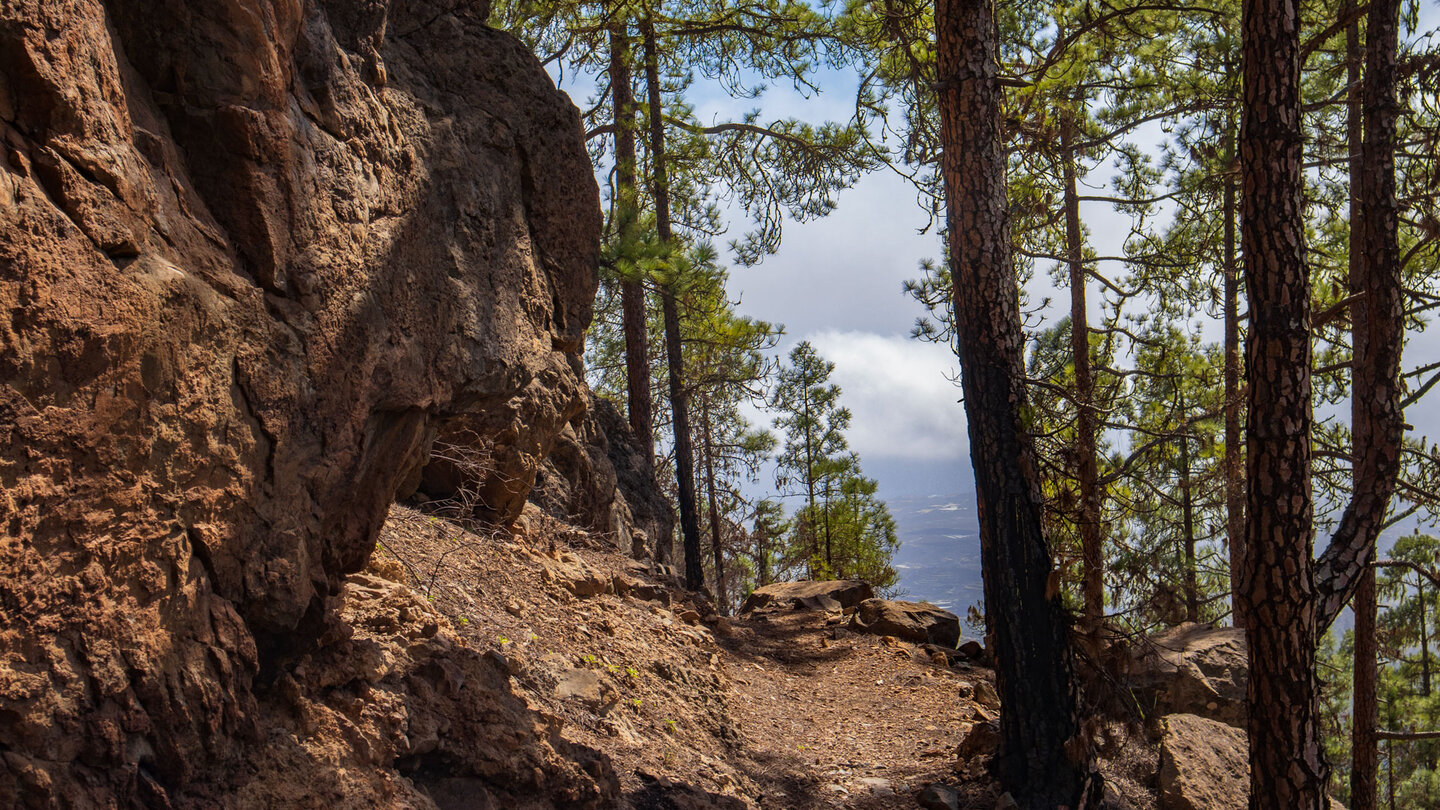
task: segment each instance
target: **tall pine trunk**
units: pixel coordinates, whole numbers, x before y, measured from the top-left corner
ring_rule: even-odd
[[[1186,622],[1199,622],[1199,590],[1197,580],[1196,543],[1189,446],[1189,421],[1186,415],[1180,438],[1180,478],[1184,564],[1184,590],[1186,617]],[[1182,396],[1181,405],[1181,414],[1186,414]]]
[[[807,427],[805,436],[807,501],[809,509],[807,519],[809,523],[808,532],[810,537],[811,555],[807,563],[810,579],[815,579],[816,572],[815,563],[819,557],[819,542],[816,525],[815,462],[813,456],[814,441],[813,436],[814,425],[811,420],[810,401],[810,390],[807,385],[804,395],[804,416]]]
[[[1362,575],[1352,604],[1354,615],[1353,695],[1350,786],[1352,810],[1376,810],[1378,801],[1378,743],[1376,736],[1378,721],[1378,647],[1376,638],[1378,615],[1375,570],[1369,567]],[[1347,150],[1349,154],[1350,195],[1349,206],[1353,241],[1355,223],[1364,208],[1358,201],[1358,177],[1363,168],[1361,156],[1363,129],[1362,47],[1360,33],[1360,23],[1358,19],[1347,27]],[[1363,257],[1355,243],[1349,255],[1349,273],[1352,289],[1358,287],[1363,278]],[[1358,457],[1360,449],[1360,431],[1352,433],[1352,455]],[[1348,0],[1342,7],[1341,14],[1353,13],[1356,0]]]
[[[1061,125],[1061,145],[1064,187],[1063,198],[1066,227],[1066,260],[1068,264],[1071,305],[1071,349],[1075,389],[1075,405],[1077,413],[1075,451],[1078,463],[1079,513],[1077,521],[1082,550],[1081,583],[1084,625],[1087,632],[1097,632],[1103,619],[1104,573],[1096,414],[1094,407],[1094,384],[1090,356],[1086,275],[1083,262],[1083,233],[1081,227],[1076,172],[1077,157],[1073,143],[1075,135],[1073,122],[1067,119]]]
[[[1001,705],[1001,742],[997,762],[999,780],[1024,810],[1076,806],[1087,783],[1089,756],[1079,728],[1070,639],[1057,588],[1051,586],[1052,560],[1040,516],[1041,496],[1033,442],[1022,415],[1028,410],[1023,367],[1024,340],[1011,247],[1001,127],[1002,94],[997,77],[997,30],[993,0],[936,0],[936,18],[942,146],[950,256],[955,291],[953,311],[979,509],[986,614]]]
[[[626,22],[615,22],[610,29],[610,71],[615,132],[616,175],[620,230],[619,237],[623,242],[633,238],[638,206],[636,174],[635,109],[630,65],[632,49]],[[622,328],[624,340],[627,387],[628,422],[642,448],[647,464],[653,463],[653,408],[650,385],[645,287],[639,279],[621,279]]]
[[[1366,39],[1366,62],[1362,84],[1363,129],[1359,169],[1354,179],[1351,248],[1361,259],[1351,280],[1352,354],[1352,429],[1355,449],[1352,494],[1329,546],[1318,561],[1319,627],[1323,632],[1349,601],[1360,577],[1374,559],[1376,540],[1386,518],[1399,473],[1404,427],[1399,370],[1404,341],[1398,206],[1395,195],[1396,122],[1399,110],[1396,95],[1399,0],[1380,0],[1369,4]]]
[[[671,407],[678,497],[685,559],[685,581],[687,589],[700,591],[704,586],[696,501],[693,449],[689,420],[687,394],[683,379],[683,353],[674,279],[661,287],[662,310],[667,358],[668,384]],[[658,68],[658,49],[652,23],[647,16],[642,22],[649,117],[652,181],[652,195],[656,209],[657,233],[662,243],[674,247],[670,218],[662,96]]]
[[[1240,149],[1243,175],[1242,234],[1251,317],[1247,354],[1249,405],[1247,421],[1248,538],[1239,592],[1249,651],[1248,720],[1251,809],[1320,810],[1325,806],[1326,765],[1321,752],[1316,670],[1316,605],[1312,563],[1310,282],[1305,262],[1302,193],[1302,139],[1298,0],[1253,0],[1244,5],[1242,28],[1243,111]]]
[[[1226,503],[1226,524],[1231,580],[1232,623],[1243,628],[1243,617],[1238,609],[1239,599],[1240,568],[1246,553],[1246,488],[1242,448],[1242,394],[1240,386],[1241,362],[1239,295],[1241,273],[1237,259],[1236,219],[1237,215],[1236,183],[1232,170],[1235,163],[1235,139],[1233,120],[1227,123],[1226,136],[1228,161],[1223,181],[1225,185],[1222,195],[1223,221],[1224,369],[1224,492]]]
[[[702,434],[708,506],[708,521],[710,525],[712,554],[715,571],[715,594],[717,606],[722,614],[728,614],[720,520],[714,464],[714,448],[711,419],[710,404],[708,398],[702,402]]]

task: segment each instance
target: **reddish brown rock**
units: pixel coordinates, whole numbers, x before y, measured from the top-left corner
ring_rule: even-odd
[[[0,308],[9,314],[0,336],[0,726],[0,804],[160,806],[201,786],[263,738],[253,685],[272,682],[334,626],[334,599],[346,574],[363,566],[393,495],[416,485],[434,434],[466,430],[493,456],[492,474],[477,485],[501,517],[518,508],[523,484],[576,409],[580,382],[572,364],[591,314],[599,218],[598,197],[574,108],[516,41],[485,26],[485,4],[238,0],[183,4],[150,0],[19,0],[0,9]]]
[[[1184,623],[1142,640],[1129,654],[1127,678],[1131,689],[1146,711],[1197,715],[1243,728],[1246,712],[1245,706],[1248,677],[1248,663],[1244,631],[1233,627],[1217,627],[1206,624]]]
[[[954,614],[925,603],[886,600],[873,598],[860,602],[848,626],[852,631],[900,638],[907,641],[923,644],[927,643],[952,650],[957,647],[961,634],[959,618]]]
[[[873,588],[868,583],[857,580],[835,580],[831,581],[805,581],[774,583],[755,589],[746,599],[741,610],[745,612],[768,607],[791,607],[814,610],[850,608],[874,596]]]
[[[1164,810],[1243,810],[1249,805],[1249,778],[1248,745],[1243,731],[1216,721],[1187,714],[1171,714],[1162,719],[1163,733],[1158,784],[1160,793],[1159,806]]]

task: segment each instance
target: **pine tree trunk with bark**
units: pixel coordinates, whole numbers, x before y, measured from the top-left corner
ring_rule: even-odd
[[[1227,166],[1222,197],[1223,222],[1224,370],[1224,492],[1226,503],[1226,524],[1231,584],[1232,621],[1234,626],[1244,628],[1243,618],[1237,607],[1241,565],[1246,553],[1246,488],[1242,446],[1242,426],[1241,357],[1239,293],[1241,273],[1237,257],[1236,219],[1237,215],[1236,182]],[[1233,166],[1235,156],[1235,141],[1232,121],[1227,128],[1227,153]]]
[[[1189,425],[1188,420],[1183,425],[1180,437],[1180,480],[1182,517],[1183,551],[1185,563],[1184,578],[1184,590],[1186,617],[1186,622],[1199,622],[1199,591],[1197,579],[1196,543],[1189,447]],[[1180,413],[1185,414],[1182,397]]]
[[[702,437],[708,505],[708,521],[710,525],[712,556],[715,572],[715,589],[716,604],[722,614],[728,614],[729,610],[726,601],[726,589],[720,519],[714,464],[715,447],[713,441],[710,408],[708,398],[702,406]]]
[[[1375,734],[1378,724],[1378,653],[1376,637],[1378,619],[1375,571],[1372,567],[1363,572],[1352,603],[1355,624],[1352,691],[1353,695],[1350,786],[1352,810],[1376,810],[1378,799],[1378,741]],[[1362,49],[1359,23],[1357,19],[1347,27],[1347,147],[1349,152],[1350,194],[1349,208],[1354,238],[1356,222],[1364,207],[1358,200],[1359,185],[1356,181],[1362,169],[1361,148],[1363,129]],[[1352,249],[1349,256],[1349,273],[1352,291],[1362,283],[1364,258],[1358,250]],[[1358,456],[1360,449],[1360,430],[1352,433],[1352,454]],[[1353,13],[1356,0],[1349,0],[1342,7],[1342,14]]]
[[[1083,262],[1083,240],[1075,165],[1077,157],[1074,147],[1074,124],[1067,119],[1061,126],[1061,150],[1063,157],[1063,200],[1066,228],[1066,260],[1068,267],[1071,304],[1071,352],[1074,372],[1076,419],[1076,446],[1079,498],[1078,527],[1082,550],[1081,582],[1084,626],[1087,633],[1098,632],[1104,613],[1104,569],[1096,414],[1094,406],[1094,382],[1090,357],[1086,273]]]
[[[673,282],[661,286],[662,314],[666,347],[669,396],[671,405],[677,486],[685,562],[686,588],[696,591],[703,590],[704,582],[695,493],[695,474],[687,395],[683,379],[683,355],[676,293]],[[663,244],[673,245],[670,217],[662,97],[658,68],[658,48],[651,21],[647,17],[642,23],[649,118],[652,180],[652,195],[656,209],[657,234]]]
[[[638,205],[636,174],[635,109],[630,64],[632,49],[626,22],[616,22],[610,29],[610,72],[615,130],[616,179],[622,242],[631,238]],[[650,384],[648,333],[645,292],[642,281],[621,279],[622,328],[625,350],[628,422],[642,448],[647,464],[653,464],[653,407]]]
[[[1249,679],[1247,724],[1251,778],[1251,809],[1323,810],[1328,771],[1322,755],[1316,672],[1316,598],[1312,559],[1310,282],[1304,254],[1299,16],[1297,0],[1254,0],[1244,6],[1242,25],[1243,112],[1240,149],[1242,168],[1242,239],[1251,314],[1247,356],[1249,407],[1247,422],[1248,537],[1239,591],[1241,613],[1248,635]]]
[[[1395,179],[1396,123],[1399,109],[1396,94],[1399,0],[1378,0],[1369,4],[1366,37],[1366,62],[1362,85],[1363,129],[1359,167],[1353,191],[1351,250],[1362,258],[1352,279],[1352,430],[1354,446],[1352,495],[1329,545],[1317,563],[1318,627],[1323,632],[1349,601],[1359,579],[1375,557],[1375,540],[1383,527],[1399,473],[1404,427],[1399,369],[1404,342],[1399,221]]]
[[[1001,127],[1002,91],[998,80],[996,19],[993,0],[936,0],[936,19],[941,125],[950,255],[955,290],[954,317],[979,508],[986,613],[1001,704],[1001,743],[996,765],[1000,782],[1024,810],[1075,807],[1092,781],[1088,748],[1079,729],[1069,629],[1052,576],[1050,550],[1041,524],[1039,479],[1029,426],[1017,281],[1012,259]]]

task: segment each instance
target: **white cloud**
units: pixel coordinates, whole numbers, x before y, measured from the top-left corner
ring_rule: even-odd
[[[967,459],[966,425],[958,387],[946,377],[956,372],[957,360],[946,346],[918,341],[903,336],[851,331],[824,330],[806,336],[821,355],[836,365],[830,380],[842,388],[841,402],[854,414],[848,435],[851,447],[864,459],[873,458],[924,460]]]

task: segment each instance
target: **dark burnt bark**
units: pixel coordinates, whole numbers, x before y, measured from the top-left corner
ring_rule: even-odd
[[[1375,570],[1369,567],[1362,575],[1355,594],[1353,605],[1355,616],[1352,730],[1352,755],[1350,785],[1350,810],[1375,810],[1377,803],[1378,745],[1375,733],[1378,722],[1377,673],[1378,650],[1376,636],[1377,615]]]
[[[1039,481],[1032,439],[1024,420],[1028,407],[1024,383],[1023,346],[1016,276],[1012,260],[1001,128],[1002,91],[998,82],[996,27],[993,0],[936,0],[936,16],[940,107],[950,258],[956,294],[953,304],[969,434],[978,497],[986,612],[1001,702],[1001,743],[996,766],[1001,783],[1025,810],[1076,806],[1092,770],[1078,724],[1070,639],[1057,588],[1052,586],[1050,548],[1041,526]]]
[[[1363,82],[1363,130],[1359,171],[1352,179],[1351,250],[1362,259],[1352,270],[1352,401],[1352,429],[1356,449],[1351,500],[1330,543],[1317,564],[1318,626],[1323,632],[1348,602],[1359,578],[1374,557],[1375,539],[1384,523],[1399,472],[1404,427],[1399,370],[1404,335],[1398,235],[1398,208],[1395,196],[1396,88],[1399,0],[1372,1],[1367,18],[1366,59]]]
[[[1183,552],[1185,561],[1184,580],[1184,591],[1186,615],[1186,622],[1199,622],[1199,591],[1197,579],[1195,526],[1189,448],[1189,426],[1187,422],[1180,437],[1180,479],[1182,516]],[[1181,413],[1185,414],[1183,397],[1181,403]]]
[[[610,29],[610,71],[615,127],[616,184],[619,203],[622,240],[628,239],[636,217],[637,207],[635,110],[630,62],[632,49],[626,22],[617,22]],[[653,406],[650,384],[648,334],[645,291],[641,280],[621,280],[622,326],[624,339],[628,402],[627,414],[630,427],[643,448],[647,462],[653,462]]]
[[[1227,537],[1231,578],[1232,609],[1238,605],[1239,571],[1246,552],[1246,489],[1242,447],[1242,423],[1243,401],[1240,384],[1241,368],[1241,346],[1239,322],[1239,292],[1241,272],[1237,258],[1237,244],[1235,224],[1237,213],[1236,182],[1227,169],[1222,200],[1223,213],[1224,331],[1225,358],[1224,367],[1224,425],[1225,447],[1224,464]],[[1235,155],[1233,124],[1227,128],[1227,152],[1233,165]],[[1243,618],[1237,608],[1232,610],[1232,621],[1236,627],[1243,627]]]
[[[683,380],[683,360],[680,325],[674,280],[660,288],[666,349],[668,386],[671,406],[678,497],[685,561],[686,588],[700,591],[704,586],[696,500],[693,448],[689,419],[688,396]],[[647,17],[642,24],[649,117],[652,183],[651,193],[656,209],[657,234],[664,244],[673,244],[670,216],[662,97],[658,69],[658,49],[652,24]]]
[[[1378,723],[1378,673],[1376,581],[1374,569],[1370,568],[1362,573],[1352,604],[1355,624],[1353,667],[1353,689],[1350,792],[1352,810],[1376,810],[1378,798],[1378,743],[1375,734]],[[1361,83],[1363,54],[1360,36],[1360,24],[1358,20],[1347,27],[1347,77],[1349,84],[1347,103],[1347,141],[1351,182],[1349,207],[1352,224],[1364,207],[1356,200],[1359,187],[1354,181],[1362,170],[1361,149],[1363,130],[1363,95]],[[1351,250],[1349,258],[1349,273],[1352,289],[1363,282],[1363,258],[1358,250]],[[1360,433],[1354,431],[1352,453],[1359,454]],[[1342,7],[1342,14],[1352,12],[1356,0],[1349,0]]]
[[[714,462],[715,449],[713,440],[709,402],[705,401],[702,407],[702,437],[708,505],[708,518],[711,537],[711,546],[715,571],[715,589],[716,604],[722,614],[728,614],[721,530]]]
[[[1240,145],[1242,169],[1242,243],[1249,291],[1251,330],[1246,349],[1250,404],[1247,420],[1248,539],[1239,592],[1239,608],[1247,630],[1250,669],[1247,725],[1251,774],[1251,809],[1321,810],[1325,805],[1326,766],[1321,754],[1316,671],[1316,601],[1312,569],[1310,284],[1304,253],[1298,0],[1254,0],[1244,6],[1242,29],[1243,112]]]
[[[1061,126],[1066,237],[1066,258],[1068,267],[1071,304],[1071,346],[1077,416],[1075,453],[1077,461],[1079,500],[1077,523],[1082,552],[1081,583],[1084,625],[1087,632],[1098,632],[1104,613],[1104,571],[1096,414],[1094,406],[1094,382],[1090,357],[1086,276],[1083,260],[1083,233],[1081,227],[1075,166],[1077,157],[1072,147],[1074,138],[1073,123],[1067,120]]]

